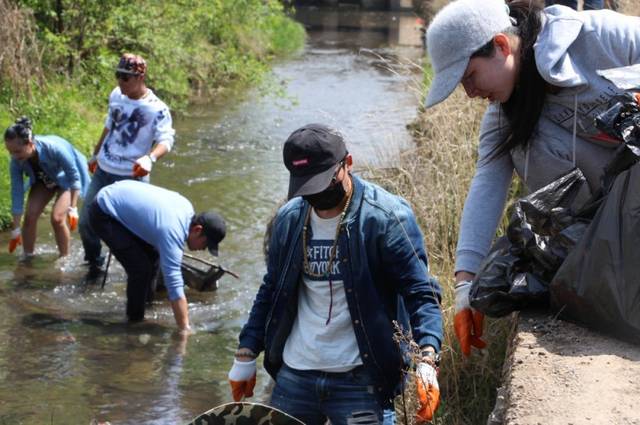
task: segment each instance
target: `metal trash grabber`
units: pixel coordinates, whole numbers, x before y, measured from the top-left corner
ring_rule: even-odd
[[[108,254],[107,259],[106,267],[105,267],[103,279],[101,285],[101,290],[103,290],[107,279],[109,267],[110,265],[112,254],[110,250],[109,250]]]
[[[208,266],[213,267],[219,268],[222,272],[230,275],[237,279],[239,279],[239,275],[236,273],[230,270],[226,269],[221,265],[213,263],[198,257],[185,253],[184,252],[183,256],[191,260],[197,261]]]

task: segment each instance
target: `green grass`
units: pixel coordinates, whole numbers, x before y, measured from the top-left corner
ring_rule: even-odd
[[[462,209],[475,168],[480,120],[486,105],[482,102],[468,99],[461,90],[457,90],[447,101],[427,111],[421,111],[416,121],[410,126],[417,147],[401,154],[397,168],[374,172],[379,183],[406,198],[412,205],[424,234],[429,257],[430,271],[440,282],[443,293],[442,307],[444,323],[444,337],[439,381],[441,390],[441,405],[434,420],[435,424],[458,425],[484,424],[495,403],[496,390],[500,383],[506,348],[511,334],[513,321],[509,319],[485,320],[485,339],[489,346],[481,352],[474,349],[469,360],[462,356],[453,329],[454,303],[454,261]],[[409,390],[404,399],[411,399],[413,391]],[[429,70],[425,68],[425,81],[429,81]],[[406,423],[413,423],[413,417],[408,417]]]

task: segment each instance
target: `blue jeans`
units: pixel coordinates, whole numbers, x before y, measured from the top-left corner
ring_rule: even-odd
[[[276,384],[272,394],[271,405],[299,419],[307,425],[322,425],[329,419],[332,425],[343,425],[354,423],[363,425],[372,424],[393,423],[393,414],[390,410],[385,411],[378,402],[374,393],[374,382],[363,367],[358,367],[351,371],[342,373],[330,373],[318,371],[301,371],[283,365],[279,371],[276,380]]]
[[[124,176],[112,174],[102,170],[98,167],[92,178],[83,201],[83,205],[79,219],[79,231],[83,244],[85,255],[84,259],[91,265],[100,266],[105,261],[101,254],[101,244],[100,239],[93,230],[89,222],[88,211],[88,206],[92,203],[100,189],[121,180],[134,179],[130,176]]]
[[[604,8],[604,0],[584,0],[583,10],[598,10]],[[545,0],[545,6],[550,6],[554,4],[564,5],[572,8],[577,11],[577,0]]]

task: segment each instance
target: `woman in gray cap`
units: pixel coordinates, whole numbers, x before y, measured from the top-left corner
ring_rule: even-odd
[[[578,12],[563,6],[553,6],[542,10],[533,0],[515,1],[506,4],[501,0],[458,0],[449,4],[435,16],[427,31],[427,47],[435,74],[425,105],[430,107],[446,99],[460,82],[469,97],[482,97],[490,102],[483,119],[480,131],[479,158],[463,212],[456,256],[456,314],[454,326],[464,354],[469,356],[472,346],[482,349],[482,315],[469,308],[468,294],[471,280],[488,252],[503,210],[514,169],[530,191],[539,189],[576,166],[585,176],[592,191],[599,187],[603,167],[612,156],[615,146],[603,139],[594,125],[594,117],[607,109],[610,100],[623,91],[600,75],[599,71],[640,63],[640,18],[622,15],[611,11]]]

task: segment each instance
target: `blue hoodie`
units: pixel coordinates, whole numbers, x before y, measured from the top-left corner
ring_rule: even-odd
[[[35,135],[34,142],[40,165],[45,174],[55,182],[57,186],[64,190],[79,190],[82,198],[86,192],[90,179],[88,171],[86,158],[67,141],[60,137],[53,135]],[[28,160],[20,161],[12,158],[10,164],[12,211],[14,215],[22,214],[24,207],[24,195],[26,190],[35,183],[36,177],[33,169]],[[26,187],[23,179],[25,174],[29,179]]]
[[[487,255],[505,206],[507,194],[514,170],[521,178],[529,191],[535,191],[577,166],[584,174],[592,191],[599,187],[603,168],[613,154],[614,146],[599,139],[594,123],[595,116],[607,109],[609,100],[622,91],[596,72],[640,63],[640,18],[623,15],[608,10],[577,12],[565,6],[552,6],[544,10],[542,29],[534,46],[538,71],[547,82],[562,89],[557,94],[547,94],[540,121],[527,149],[514,149],[511,153],[492,160],[488,159],[496,144],[502,141],[508,124],[499,104],[491,104],[485,113],[480,130],[479,155],[477,166],[466,201],[461,222],[456,257],[456,271],[476,272],[482,259]]]

